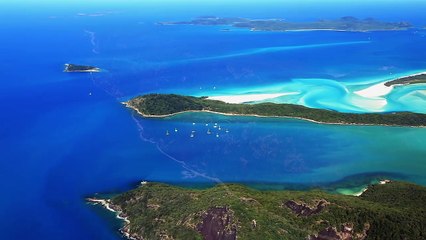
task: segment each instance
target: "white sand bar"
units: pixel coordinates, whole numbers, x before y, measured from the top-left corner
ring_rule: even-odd
[[[233,95],[215,96],[209,97],[206,99],[223,101],[223,102],[236,104],[249,102],[260,101],[264,100],[271,99],[287,95],[292,95],[299,94],[299,92],[287,92],[289,93],[284,93],[264,94],[251,94],[237,95]]]
[[[363,97],[370,98],[378,97],[387,95],[388,94],[392,91],[393,87],[394,86],[391,86],[389,87],[384,84],[387,82],[383,82],[383,83],[376,84],[364,89],[357,91],[354,92],[354,93]]]
[[[367,98],[355,97],[351,99],[351,103],[354,105],[363,109],[365,109],[372,112],[383,111],[383,109],[387,104],[388,103],[386,99],[384,98]]]

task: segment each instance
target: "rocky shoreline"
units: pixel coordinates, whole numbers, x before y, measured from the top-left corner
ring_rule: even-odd
[[[115,213],[117,219],[123,220],[124,224],[125,225],[121,228],[119,230],[122,235],[131,240],[143,240],[143,238],[139,236],[130,233],[130,222],[127,215],[123,213],[123,212],[119,206],[112,204],[110,199],[90,198],[86,198],[86,202],[96,205],[100,205],[109,211]]]

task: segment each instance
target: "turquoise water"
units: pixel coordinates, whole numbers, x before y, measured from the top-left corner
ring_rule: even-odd
[[[351,112],[407,110],[424,113],[424,85],[397,87],[383,97],[388,103],[382,108],[376,108],[384,99],[365,100],[352,93],[395,77],[423,71],[426,65],[425,29],[414,29],[406,31],[361,33],[341,32],[252,32],[244,30],[220,31],[221,27],[187,26],[160,26],[157,21],[185,20],[201,15],[234,16],[260,18],[286,18],[297,21],[340,17],[344,14],[394,21],[408,20],[420,27],[426,24],[421,10],[425,3],[418,1],[363,3],[331,2],[316,5],[312,1],[301,3],[272,1],[266,5],[248,1],[241,8],[241,3],[169,1],[165,4],[156,1],[90,2],[26,1],[0,2],[1,25],[0,55],[3,60],[0,76],[0,181],[3,196],[0,200],[0,239],[120,239],[117,228],[120,224],[112,220],[112,216],[88,205],[83,198],[99,193],[117,193],[133,188],[142,180],[167,182],[186,185],[211,184],[219,182],[239,182],[260,188],[293,188],[304,189],[320,185],[331,191],[362,186],[377,178],[401,179],[426,185],[426,128],[321,125],[298,120],[226,116],[196,113],[185,114],[165,119],[143,119],[119,103],[136,95],[153,92],[198,95],[217,95],[295,91],[301,94],[285,96],[272,101],[297,103],[309,106]],[[70,74],[62,72],[64,63],[88,64],[103,68],[103,72],[95,74]]]
[[[293,79],[289,82],[264,86],[255,86],[251,88],[233,88],[218,90],[197,92],[196,96],[223,96],[253,94],[283,94],[283,96],[265,99],[265,100],[251,102],[253,103],[264,102],[287,103],[303,105],[308,107],[315,108],[329,109],[341,112],[363,113],[378,112],[410,111],[420,113],[426,113],[426,84],[422,84],[388,87],[383,87],[385,92],[383,95],[375,96],[364,96],[356,93],[358,92],[392,80],[398,78],[398,76],[391,75],[384,77],[366,79],[369,83],[362,79],[350,80],[350,82],[345,82],[329,79],[318,79],[314,78],[306,79]],[[400,77],[423,72],[421,69],[416,71],[399,75]],[[376,94],[377,90],[373,90],[371,94]]]
[[[147,120],[136,118],[143,128],[143,136],[154,142],[176,162],[183,165],[186,169],[182,171],[182,176],[188,179],[213,180],[228,182],[241,181],[251,182],[255,181],[264,182],[302,183],[313,185],[329,182],[335,182],[345,177],[365,173],[384,172],[401,174],[409,180],[425,184],[426,165],[424,164],[426,133],[426,129],[393,127],[325,125],[316,124],[299,120],[246,117],[235,117],[223,116],[205,113],[186,113],[163,120]],[[192,131],[196,131],[194,139],[190,137]],[[164,136],[167,130],[171,133],[168,137]],[[176,127],[179,132],[173,132]],[[206,134],[210,128],[211,134]]]

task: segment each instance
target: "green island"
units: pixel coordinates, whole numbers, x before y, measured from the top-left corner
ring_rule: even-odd
[[[125,220],[124,226],[120,231],[130,239],[186,239],[226,240],[237,239],[287,239],[334,240],[365,239],[426,239],[426,188],[413,184],[386,180],[376,185],[372,185],[359,197],[327,193],[321,190],[299,191],[264,191],[252,189],[238,184],[220,184],[207,189],[189,189],[158,183],[143,183],[140,187],[109,199],[89,198],[89,202],[102,205],[112,211],[116,212],[117,216]]]
[[[426,83],[426,73],[422,73],[418,74],[415,74],[410,76],[404,77],[399,78],[385,83],[385,86],[402,85],[417,84],[422,83]]]
[[[343,17],[338,19],[330,20],[320,20],[309,22],[292,22],[281,19],[258,19],[236,18],[223,18],[212,16],[202,16],[190,21],[170,22],[160,22],[161,25],[207,25],[230,26],[238,28],[245,28],[254,31],[298,31],[319,30],[342,31],[353,31],[357,32],[374,31],[405,30],[410,28],[413,26],[408,22],[385,22],[372,18],[360,19],[350,16]]]
[[[79,65],[73,64],[65,64],[64,72],[100,72],[101,70],[102,69],[92,66]]]
[[[304,119],[320,123],[337,124],[383,125],[398,126],[426,126],[426,114],[407,112],[381,113],[365,113],[361,114],[349,113],[343,113],[329,110],[308,108],[304,106],[291,104],[262,103],[252,104],[231,104],[216,100],[211,100],[204,97],[196,97],[171,94],[150,94],[136,97],[124,103],[128,107],[133,109],[145,117],[165,117],[183,112],[194,111],[198,111],[213,112],[222,114],[273,117],[283,117]]]

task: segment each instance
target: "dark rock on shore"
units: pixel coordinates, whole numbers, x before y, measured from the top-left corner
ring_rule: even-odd
[[[318,201],[317,205],[312,207],[304,203],[298,203],[294,201],[290,200],[286,202],[285,203],[284,205],[291,209],[293,212],[299,216],[309,216],[320,213],[329,203],[327,201],[323,200]]]

